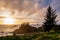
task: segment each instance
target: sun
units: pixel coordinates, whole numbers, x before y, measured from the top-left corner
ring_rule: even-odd
[[[4,18],[4,20],[3,24],[14,24],[14,19],[10,17],[6,17],[8,18]]]

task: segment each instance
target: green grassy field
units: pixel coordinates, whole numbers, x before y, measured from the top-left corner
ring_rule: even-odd
[[[0,37],[0,40],[60,40],[60,32],[45,32],[47,33],[43,32],[39,32],[35,33],[29,33],[24,35],[18,36],[12,36]]]

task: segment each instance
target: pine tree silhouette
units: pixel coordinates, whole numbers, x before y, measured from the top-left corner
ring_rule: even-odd
[[[51,9],[53,8],[49,5],[48,9],[47,10],[45,21],[43,25],[45,33],[47,30],[49,32],[54,26],[55,28],[56,22],[56,20],[55,20],[57,16],[55,11],[57,10]]]

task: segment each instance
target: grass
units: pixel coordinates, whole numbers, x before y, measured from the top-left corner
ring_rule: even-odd
[[[43,32],[38,32],[36,33],[31,33],[19,36],[12,36],[0,37],[0,40],[60,40],[60,32],[45,32],[47,33]]]

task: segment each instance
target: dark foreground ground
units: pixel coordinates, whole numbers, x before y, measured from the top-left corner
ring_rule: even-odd
[[[16,36],[12,36],[0,37],[0,40],[60,40],[60,32],[48,32],[50,33],[46,32],[47,33],[43,32],[39,32],[37,33],[33,33],[22,35],[18,36],[14,35]]]

